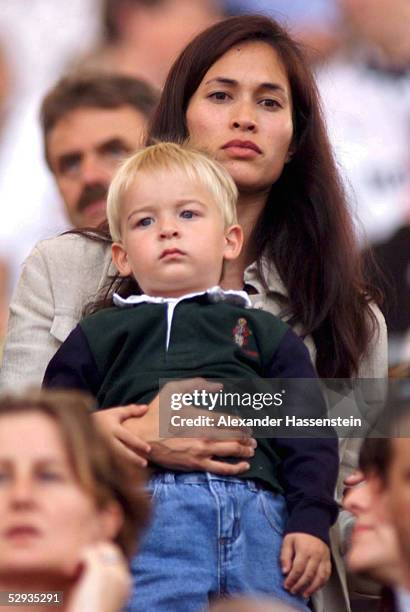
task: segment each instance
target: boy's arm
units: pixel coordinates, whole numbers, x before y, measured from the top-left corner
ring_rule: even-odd
[[[280,481],[283,486],[289,514],[281,555],[282,568],[286,576],[285,587],[292,592],[301,592],[307,597],[325,583],[330,574],[329,529],[338,516],[338,508],[334,496],[339,464],[337,437],[330,431],[328,438],[318,437],[305,438],[293,437],[275,437],[275,447],[281,458]],[[290,385],[291,393],[287,398],[288,408],[291,403],[290,396],[293,392],[298,415],[302,417],[322,416],[326,414],[326,407],[308,351],[303,343],[290,329],[283,338],[272,360],[268,374],[269,378],[298,379],[311,379],[305,383],[301,380]]]
[[[285,436],[275,438],[274,445],[281,458],[280,479],[284,488],[289,514],[289,519],[284,533],[299,532],[307,533],[319,538],[329,545],[328,529],[337,518],[338,508],[334,498],[339,462],[337,436],[329,429],[329,437],[313,437],[307,438],[291,436],[292,430],[288,428]],[[294,379],[294,383],[290,385],[284,409],[289,415],[293,406],[298,412],[297,417],[313,417],[326,416],[326,407],[308,351],[303,342],[289,329],[284,336],[272,360],[268,373],[269,378]],[[311,379],[306,382],[296,379]]]
[[[58,350],[47,367],[42,385],[47,388],[72,389],[84,391],[96,396],[101,385],[101,377],[85,335],[78,324]],[[92,416],[97,426],[120,456],[125,460],[140,467],[147,467],[147,462],[146,458],[151,449],[149,445],[137,435],[127,430],[123,424],[130,418],[143,416],[147,410],[147,405],[138,406],[134,404],[126,406],[116,407],[94,412]]]
[[[94,358],[85,335],[80,325],[77,325],[57,351],[47,366],[43,382],[43,386],[48,388],[71,389],[85,391],[96,396],[101,383],[101,378]]]

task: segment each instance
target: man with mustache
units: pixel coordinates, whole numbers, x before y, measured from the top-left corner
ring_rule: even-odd
[[[74,227],[97,227],[105,218],[106,197],[109,184],[119,161],[143,142],[143,134],[147,120],[156,102],[156,94],[145,82],[129,77],[114,75],[92,74],[62,78],[44,99],[41,110],[41,123],[43,127],[45,155],[49,168],[53,174],[65,205],[67,216]]]

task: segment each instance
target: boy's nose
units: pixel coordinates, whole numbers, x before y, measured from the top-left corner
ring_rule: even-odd
[[[179,235],[179,230],[175,224],[169,223],[168,224],[164,224],[160,229],[160,237],[163,238],[167,238],[178,237]]]

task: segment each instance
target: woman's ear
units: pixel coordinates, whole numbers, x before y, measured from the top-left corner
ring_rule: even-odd
[[[110,501],[104,508],[99,511],[100,531],[101,537],[103,540],[112,541],[116,538],[124,522],[124,516],[120,504],[114,501]]]
[[[240,225],[233,225],[228,228],[225,232],[225,239],[224,260],[231,260],[235,259],[239,256],[243,243],[243,231]]]
[[[297,145],[294,138],[293,138],[288,150],[287,154],[285,158],[285,164],[290,162],[294,155],[296,151],[297,147]]]
[[[127,254],[122,244],[120,243],[114,242],[111,247],[112,251],[112,258],[113,262],[117,269],[120,275],[124,277],[131,276],[132,272],[131,267],[129,264]]]

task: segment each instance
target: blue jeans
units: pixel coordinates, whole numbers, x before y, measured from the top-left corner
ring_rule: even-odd
[[[199,612],[204,610],[213,598],[230,595],[275,596],[303,611],[309,610],[302,597],[292,595],[283,588],[284,578],[280,567],[279,558],[287,512],[284,497],[264,489],[255,481],[214,475],[209,473],[181,473],[166,472],[154,476],[149,484],[154,506],[151,524],[141,542],[138,555],[130,562],[135,586],[127,611],[132,612]]]

